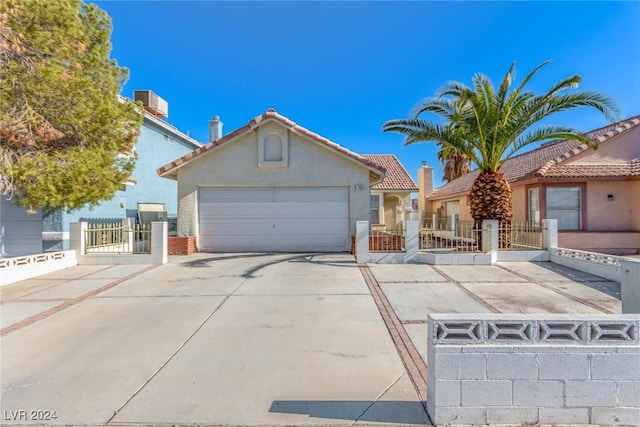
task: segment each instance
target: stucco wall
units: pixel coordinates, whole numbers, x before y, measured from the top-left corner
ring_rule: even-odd
[[[512,187],[512,196],[513,222],[527,222],[526,190],[524,186],[519,186],[517,187]]]
[[[292,132],[277,123],[269,122],[243,136],[202,155],[191,163],[178,171],[178,234],[182,236],[198,235],[197,217],[198,213],[197,194],[199,187],[296,187],[312,186],[349,187],[350,234],[354,234],[356,221],[368,221],[370,216],[369,181],[369,172],[367,168],[330,150]],[[258,167],[259,137],[271,132],[280,133],[288,142],[288,167]],[[355,190],[355,184],[362,184],[362,190]]]
[[[597,163],[623,161],[629,161],[640,157],[640,131],[637,127],[627,132],[599,145],[597,150],[589,150],[576,156],[566,163]]]
[[[392,192],[394,191],[387,192],[380,190],[371,190],[371,195],[380,195],[380,223],[388,225],[387,227],[395,228],[401,225],[403,221],[405,208],[412,208],[412,201],[411,192]],[[397,223],[393,225],[386,224],[385,205],[385,200],[389,200],[396,205],[395,206]]]
[[[587,226],[590,231],[640,231],[640,181],[630,181],[622,182],[603,181],[601,182],[587,182]],[[615,200],[608,200],[609,195],[613,196]]]
[[[459,203],[459,219],[462,221],[473,221],[468,203],[468,196],[460,196],[453,198],[442,200],[433,201],[432,207],[434,213],[441,208],[443,213],[445,210],[445,203],[449,202],[458,201]]]
[[[628,255],[640,252],[640,231],[636,232],[572,232],[564,231],[558,233],[558,247],[567,248],[603,253],[608,253],[616,255]]]

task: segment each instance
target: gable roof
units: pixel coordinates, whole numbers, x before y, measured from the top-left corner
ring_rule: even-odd
[[[273,109],[268,109],[266,112],[252,119],[245,125],[239,128],[215,141],[209,143],[157,169],[157,173],[161,176],[166,177],[175,178],[177,169],[184,166],[203,154],[220,146],[229,144],[238,137],[252,131],[257,127],[270,121],[275,121],[286,127],[292,132],[306,137],[364,166],[378,175],[378,180],[384,177],[386,170],[381,166],[371,161],[366,159],[360,155],[347,149],[332,141],[297,124],[286,117],[279,114]]]
[[[639,158],[629,162],[593,164],[562,164],[567,160],[591,148],[574,140],[558,140],[543,144],[537,148],[506,160],[501,169],[509,183],[537,177],[568,177],[572,178],[640,176],[638,169]],[[635,127],[640,125],[640,115],[585,133],[597,144],[601,144]],[[469,192],[479,173],[478,169],[446,184],[432,193],[428,198],[440,198],[456,194]]]
[[[387,174],[383,181],[370,187],[373,190],[389,190],[412,191],[418,191],[417,185],[395,155],[391,154],[364,154],[362,157],[379,165],[385,168],[387,172]]]

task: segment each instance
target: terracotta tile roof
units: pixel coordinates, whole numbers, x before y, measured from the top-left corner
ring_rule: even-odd
[[[387,172],[387,174],[383,181],[371,187],[373,190],[390,190],[413,191],[418,191],[417,185],[395,155],[389,154],[366,154],[361,156],[385,168]]]
[[[598,163],[578,164],[555,165],[547,170],[544,177],[558,177],[577,178],[600,177],[604,178],[609,177],[627,177],[636,175],[640,175],[640,170],[634,171],[632,165],[639,162],[628,162],[624,163],[606,163],[602,164]]]
[[[559,165],[563,162],[588,149],[588,146],[573,140],[559,140],[544,144],[534,150],[512,157],[505,162],[501,169],[510,183],[535,177],[609,177],[634,175],[632,171],[637,170],[640,166],[632,166],[638,161],[623,163],[616,163],[597,166],[592,164]],[[586,134],[598,144],[606,141],[640,124],[640,114],[623,121],[591,131]],[[455,194],[469,192],[475,179],[479,175],[479,170],[475,170],[437,189],[429,198],[440,198]],[[602,175],[605,168],[612,168],[610,174]],[[624,171],[629,171],[623,175],[616,175]]]
[[[286,117],[279,114],[273,109],[269,109],[264,113],[254,118],[245,125],[239,128],[217,140],[209,143],[157,169],[157,173],[162,176],[167,176],[175,169],[182,166],[191,161],[195,158],[221,145],[228,143],[241,135],[251,131],[268,120],[273,120],[278,122],[289,128],[290,131],[303,135],[312,139],[362,164],[384,176],[386,171],[383,167],[371,161],[366,159],[360,155],[347,149],[332,141],[297,124]]]

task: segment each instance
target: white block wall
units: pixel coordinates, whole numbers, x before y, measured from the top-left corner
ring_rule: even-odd
[[[74,266],[78,264],[75,251],[68,251],[50,252],[41,254],[10,258],[0,258],[0,286],[11,284],[20,281],[46,274]]]
[[[427,408],[433,422],[438,425],[457,424],[498,424],[511,423],[640,425],[640,315],[495,315],[432,314],[428,317]]]

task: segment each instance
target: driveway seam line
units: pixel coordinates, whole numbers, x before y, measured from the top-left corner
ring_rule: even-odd
[[[354,426],[380,399],[397,383],[406,375],[406,371],[397,378],[378,395],[375,399],[375,400],[370,403],[359,416],[355,419],[351,425]]]
[[[0,330],[0,337],[3,337],[17,330],[21,329],[60,312],[68,308],[78,304],[92,297],[110,289],[136,276],[141,275],[158,267],[160,265],[152,265],[121,278],[115,280],[99,288],[93,290],[74,298],[70,299],[63,303],[18,322]]]
[[[614,314],[614,312],[590,302],[574,296],[567,292],[561,291],[563,290],[556,289],[537,280],[526,276],[516,271],[510,269],[501,265],[494,264],[499,268],[523,278],[526,278],[529,282],[554,292],[558,294],[566,297],[574,301],[592,308],[606,314]]]
[[[385,324],[407,374],[412,383],[425,412],[430,422],[434,424],[427,411],[426,402],[427,397],[426,388],[427,365],[418,352],[385,295],[375,277],[367,265],[363,263],[359,268],[370,290],[372,296]]]
[[[130,397],[115,410],[112,416],[108,419],[104,425],[108,425],[128,403],[132,401],[155,377],[186,345],[197,333],[205,324],[222,306],[250,277],[248,276],[243,278],[237,286],[225,297],[222,300],[207,316],[196,328],[160,366],[154,371]],[[270,255],[268,255],[254,267],[258,267],[268,259]]]
[[[41,289],[28,293],[17,298],[10,299],[5,301],[0,301],[0,304],[5,304],[11,302],[19,302],[23,298],[31,296],[35,294],[49,290],[58,286],[64,285],[75,280],[84,279],[93,274],[96,274],[107,270],[113,267],[113,265],[108,265],[108,266],[92,272],[74,278],[68,279],[61,279],[65,281],[63,281]],[[37,277],[30,279],[24,279],[28,280],[39,279]],[[100,279],[90,279],[93,280],[102,280]]]
[[[474,300],[482,305],[494,313],[499,313],[502,312],[495,307],[467,288],[458,281],[452,278],[438,268],[432,265],[430,265],[431,268],[440,274],[469,296]],[[496,283],[495,281],[490,283]]]

